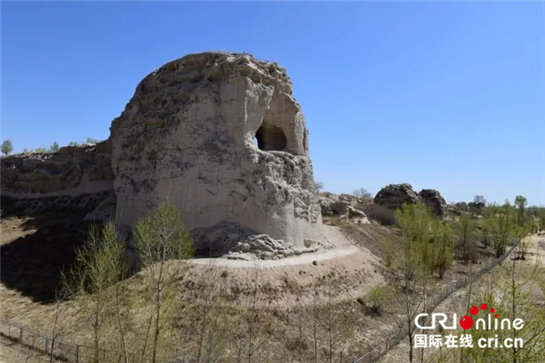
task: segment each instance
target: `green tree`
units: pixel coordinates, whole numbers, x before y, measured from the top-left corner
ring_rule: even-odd
[[[125,243],[117,237],[114,223],[109,222],[102,230],[96,226],[91,227],[88,244],[77,249],[74,267],[66,274],[61,274],[61,279],[67,292],[74,297],[77,305],[90,327],[92,332],[93,362],[97,363],[101,361],[100,353],[107,342],[105,338],[105,332],[109,323],[109,312],[113,307],[115,290],[110,287],[125,276],[127,271],[123,252]]]
[[[514,242],[516,236],[513,212],[513,208],[507,200],[504,205],[495,209],[493,216],[491,216],[488,225],[490,229],[492,244],[495,250],[496,257],[499,257],[506,253],[507,246]]]
[[[524,196],[519,195],[515,197],[515,201],[514,203],[517,208],[517,221],[519,225],[523,225],[525,221],[525,208],[527,204],[527,200]]]
[[[481,226],[480,235],[480,240],[484,248],[489,248],[488,247],[491,243],[492,240],[491,233],[494,226],[493,223],[494,223],[491,217],[486,217],[483,221]]]
[[[466,262],[470,260],[476,263],[477,255],[476,243],[475,234],[475,225],[472,219],[469,215],[462,215],[459,219],[455,226],[456,232],[457,247],[460,251],[461,258]]]
[[[48,150],[49,153],[55,153],[59,151],[60,150],[59,143],[58,145],[57,141],[54,141],[53,143]]]
[[[437,237],[433,244],[434,250],[434,256],[435,263],[434,270],[436,270],[440,278],[443,278],[444,274],[451,265],[452,267],[453,259],[453,255],[454,235],[453,231],[449,225],[444,225],[438,218],[435,222],[437,233],[436,232]]]
[[[542,208],[538,213],[538,217],[539,221],[538,222],[540,231],[545,230],[545,209]]]
[[[1,146],[0,149],[3,154],[7,156],[8,155],[12,152],[13,148],[12,144],[10,140],[4,140],[4,141]]]
[[[141,354],[142,358],[149,356],[146,360],[156,363],[165,359],[169,354],[167,346],[160,344],[171,335],[168,329],[171,325],[170,315],[175,312],[174,305],[175,301],[176,283],[185,271],[186,264],[184,260],[193,256],[194,252],[193,241],[190,235],[183,227],[179,213],[174,205],[163,201],[152,214],[145,217],[137,223],[135,234],[134,245],[140,256],[143,266],[146,270],[144,276],[148,294],[148,300],[151,305],[145,336],[151,338],[151,352],[147,352],[148,346],[145,342]],[[159,353],[166,354],[162,358]]]
[[[382,246],[383,244],[384,250],[384,262],[387,267],[392,267],[393,264],[396,260],[399,254],[399,247],[395,242],[390,239],[382,238],[381,241]]]

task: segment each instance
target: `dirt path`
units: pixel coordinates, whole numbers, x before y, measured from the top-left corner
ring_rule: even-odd
[[[355,247],[351,241],[342,233],[338,227],[323,225],[323,231],[326,243],[330,248],[311,253],[304,254],[297,256],[274,260],[260,260],[258,264],[254,261],[238,260],[234,260],[223,258],[205,259],[196,259],[191,261],[192,264],[199,265],[208,265],[213,262],[215,266],[238,268],[252,268],[258,265],[262,268],[270,268],[286,266],[291,266],[311,264],[315,261],[324,261],[336,258],[348,256],[363,251],[359,248]]]

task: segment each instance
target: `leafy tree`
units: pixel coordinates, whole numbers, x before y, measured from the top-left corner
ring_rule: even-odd
[[[382,238],[381,241],[382,246],[383,244],[384,250],[384,262],[387,267],[392,267],[393,264],[397,258],[399,254],[399,246],[391,240],[390,239]]]
[[[386,286],[378,285],[373,287],[370,291],[368,295],[369,308],[377,315],[382,315],[385,306],[391,298],[390,289]]]
[[[443,278],[444,274],[451,265],[452,267],[453,259],[453,246],[454,236],[453,231],[449,225],[445,225],[437,218],[434,223],[437,237],[433,244],[434,256],[434,264],[433,268],[437,271],[439,278]]]
[[[421,203],[413,204],[408,204],[404,203],[401,209],[398,209],[394,214],[397,223],[405,240],[403,263],[402,269],[404,273],[408,273],[407,278],[410,280],[412,274],[419,270],[426,271],[431,274],[437,271],[440,277],[443,276],[448,267],[452,265],[453,255],[453,232],[451,228],[442,223],[440,219],[434,218],[431,210]]]
[[[527,200],[524,196],[519,195],[515,197],[515,201],[514,203],[517,208],[518,213],[517,214],[517,221],[519,225],[520,225],[524,224],[525,220],[525,208],[527,204]]]
[[[48,151],[50,153],[55,153],[59,151],[60,150],[59,143],[58,145],[57,141],[54,141],[52,145],[50,147]]]
[[[148,300],[150,305],[146,336],[151,338],[150,352],[145,351],[149,345],[145,344],[142,350],[142,358],[148,356],[147,361],[154,363],[165,360],[159,353],[168,355],[166,345],[160,345],[163,341],[172,335],[168,330],[170,323],[170,314],[174,313],[175,294],[177,290],[176,283],[181,276],[185,269],[186,265],[184,260],[193,256],[194,252],[193,241],[190,235],[183,227],[179,213],[174,205],[163,201],[152,214],[145,217],[137,223],[134,242],[134,247],[139,253],[143,265],[147,270],[144,276],[148,294]]]
[[[539,230],[545,230],[545,209],[541,209],[539,213],[539,223],[538,221],[539,226]]]
[[[99,140],[88,137],[87,136],[86,143],[89,144],[95,144],[99,142]]]
[[[400,267],[401,277],[399,284],[399,290],[394,296],[394,298],[402,309],[402,313],[398,324],[400,328],[405,328],[408,334],[409,344],[409,353],[408,362],[414,362],[414,337],[417,331],[414,325],[414,320],[419,313],[426,309],[429,300],[435,289],[436,285],[425,268],[425,261],[422,261],[419,254],[413,250],[405,249],[401,259]]]
[[[109,313],[113,306],[114,292],[110,287],[126,275],[126,267],[123,252],[125,243],[116,236],[115,225],[110,222],[102,230],[95,226],[90,229],[88,244],[76,250],[76,262],[71,270],[66,274],[61,274],[61,279],[66,290],[70,295],[74,296],[78,307],[84,316],[92,331],[93,361],[97,363],[101,361],[100,353],[106,343],[104,336],[108,325]]]
[[[431,224],[433,217],[431,211],[424,205],[420,203],[414,204],[410,204],[404,203],[401,208],[397,210],[394,214],[397,223],[406,242],[406,248],[411,250],[413,245],[423,245],[429,241]]]
[[[68,145],[69,146],[78,146],[79,144],[79,143],[74,141],[70,141]]]
[[[480,240],[484,248],[489,248],[488,247],[491,243],[492,240],[491,233],[494,227],[494,222],[491,217],[486,217],[481,226]]]
[[[48,151],[44,148],[42,147],[38,147],[40,148],[35,149],[35,153],[42,154],[44,154]]]
[[[5,140],[2,144],[0,148],[0,149],[3,154],[7,156],[8,155],[12,152],[13,148],[12,144],[10,140]]]
[[[466,263],[470,260],[476,263],[476,248],[475,229],[475,225],[472,219],[469,215],[462,215],[459,220],[455,227],[456,229],[457,248],[461,251],[461,257]]]
[[[487,223],[487,225],[490,229],[492,244],[495,250],[496,257],[502,256],[506,251],[508,245],[513,242],[516,236],[513,213],[513,208],[507,200],[504,205],[494,210],[492,215]]]

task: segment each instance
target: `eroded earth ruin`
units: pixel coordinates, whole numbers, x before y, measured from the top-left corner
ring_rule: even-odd
[[[312,165],[309,158],[308,133],[300,106],[292,96],[292,84],[284,69],[277,64],[256,60],[252,55],[218,52],[189,55],[170,62],[151,73],[138,84],[134,95],[118,118],[113,120],[109,139],[98,144],[79,147],[68,146],[53,154],[20,154],[2,159],[2,208],[27,213],[38,213],[48,210],[78,208],[86,211],[86,219],[102,221],[114,216],[117,224],[132,229],[140,218],[157,206],[160,201],[167,199],[179,208],[184,226],[192,232],[200,254],[215,255],[253,252],[263,258],[275,258],[317,250],[322,238],[322,224],[320,208],[315,194]]]

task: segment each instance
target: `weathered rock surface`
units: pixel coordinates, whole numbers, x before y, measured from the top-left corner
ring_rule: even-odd
[[[384,206],[390,209],[395,210],[403,205],[403,203],[415,204],[421,201],[419,196],[412,188],[410,184],[405,183],[403,184],[391,184],[381,189],[377,194],[374,199],[375,204]]]
[[[467,203],[465,202],[458,202],[454,205],[455,209],[462,211],[466,211],[465,212],[469,211],[469,207]]]
[[[113,198],[113,175],[111,167],[111,144],[107,140],[93,145],[62,147],[58,152],[42,154],[35,153],[19,154],[1,158],[1,201],[3,213],[10,213],[31,215],[52,212],[87,213],[91,211],[106,198]]]
[[[108,190],[100,192],[71,195],[65,195],[29,198],[16,198],[2,195],[1,200],[1,207],[3,215],[35,215],[49,213],[61,213],[80,214],[83,216],[92,211],[104,200],[113,197],[113,190]]]
[[[429,189],[424,189],[419,192],[419,195],[422,201],[427,207],[431,209],[435,216],[441,217],[441,218],[445,217],[448,213],[448,208],[447,204],[445,200],[437,190]]]
[[[321,247],[319,243],[306,239],[305,240],[305,246],[300,248],[295,247],[291,244],[287,244],[281,240],[276,240],[265,234],[259,235],[252,235],[237,243],[235,250],[228,253],[227,258],[230,259],[235,259],[250,260],[255,259],[272,260],[314,252],[318,251]]]
[[[339,200],[339,196],[331,194],[328,196],[319,196],[318,201],[320,206],[322,215],[327,216],[346,216],[349,211],[349,204],[345,202]]]
[[[3,195],[18,198],[28,198],[67,195],[74,195],[94,193],[113,189],[113,175],[111,167],[111,143],[107,140],[94,145],[78,146],[70,146],[62,147],[57,153],[36,154],[18,154],[1,158],[1,170],[2,174],[1,185]]]
[[[85,215],[84,220],[104,223],[115,219],[116,201],[116,197],[113,192],[100,202],[92,211]]]
[[[138,219],[166,198],[175,203],[182,213],[182,220],[188,229],[197,231],[197,248],[223,249],[220,242],[222,233],[232,235],[224,243],[226,248],[236,239],[250,232],[299,248],[304,246],[304,239],[321,239],[321,213],[314,191],[312,166],[308,152],[308,134],[300,106],[292,96],[292,86],[285,69],[277,64],[259,61],[249,55],[215,52],[189,55],[166,64],[142,80],[121,116],[114,120],[111,127],[112,153],[112,167],[115,175],[114,184],[117,197],[116,222],[133,227]],[[238,227],[225,230],[225,224]]]
[[[331,193],[323,193],[319,196],[318,200],[321,210],[323,216],[338,217],[344,218],[357,219],[357,223],[370,223],[365,213],[361,210],[355,208],[354,206],[358,205],[358,198],[355,196],[347,194],[336,195]]]
[[[427,207],[431,209],[434,215],[442,218],[446,216],[448,211],[448,207],[444,199],[437,190],[429,189],[423,189],[418,194],[415,192],[410,184],[405,183],[403,184],[391,184],[381,189],[374,198],[374,204],[394,211],[399,208],[405,203],[409,204],[424,203]],[[393,213],[392,216],[387,216],[389,219],[393,218]],[[378,209],[377,210],[373,214],[378,214]],[[384,214],[384,210],[380,213]]]

